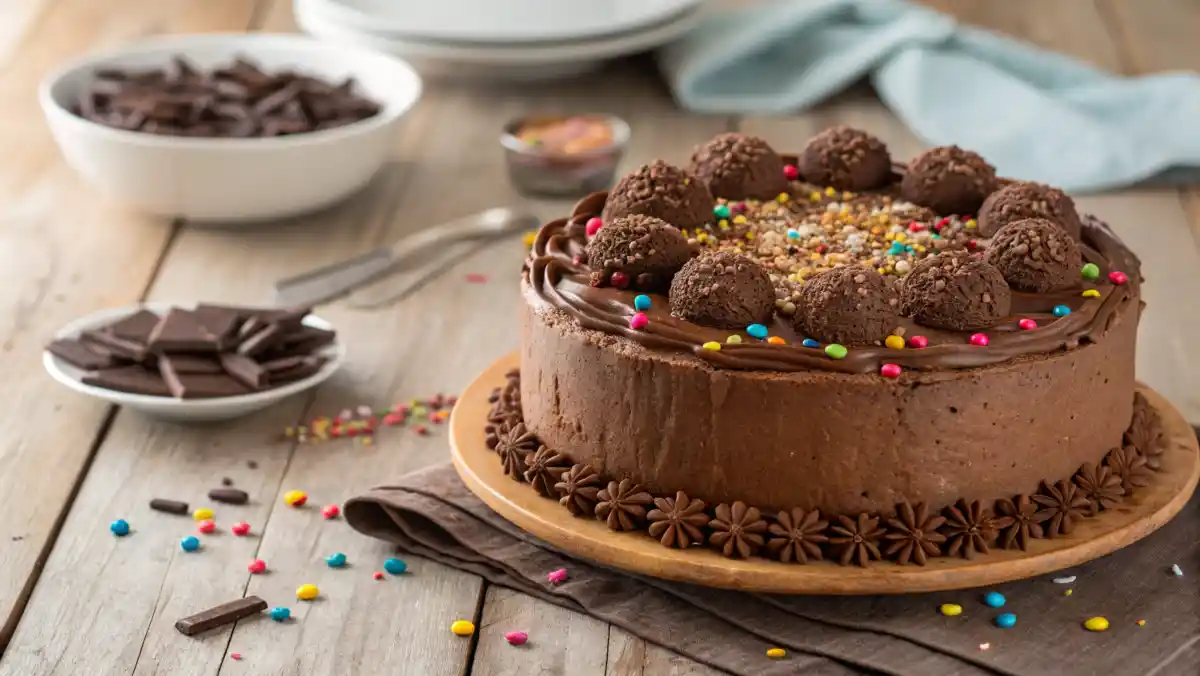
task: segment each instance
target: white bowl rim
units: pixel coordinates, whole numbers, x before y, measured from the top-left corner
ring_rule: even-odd
[[[378,50],[323,41],[310,36],[291,33],[242,33],[226,32],[158,36],[102,51],[91,52],[68,61],[43,77],[38,87],[38,100],[46,115],[54,115],[78,128],[130,144],[167,148],[191,148],[260,151],[273,151],[304,146],[319,142],[330,142],[370,132],[394,123],[408,112],[422,97],[423,85],[421,77],[411,65],[402,59]],[[113,128],[76,115],[59,103],[52,95],[52,91],[61,80],[79,71],[100,67],[107,61],[122,57],[173,48],[182,49],[200,45],[230,43],[244,43],[248,53],[256,43],[290,43],[303,48],[315,47],[334,48],[341,53],[351,53],[355,58],[372,59],[387,64],[409,80],[411,95],[396,106],[381,101],[381,110],[374,116],[343,126],[291,135],[245,138],[168,136]]]
[[[53,379],[75,391],[119,405],[173,412],[202,411],[207,409],[239,407],[253,408],[269,404],[314,387],[332,376],[346,361],[346,346],[338,335],[332,344],[326,346],[320,353],[331,358],[317,373],[279,387],[235,396],[188,399],[133,393],[107,389],[83,383],[81,379],[74,377],[63,368],[65,362],[47,350],[43,350],[43,365]],[[197,303],[142,302],[126,306],[99,310],[69,322],[54,334],[54,340],[76,337],[83,331],[133,313],[141,309],[148,309],[160,313],[174,307],[193,308]],[[323,318],[311,314],[304,318],[304,325],[329,330],[334,326]]]

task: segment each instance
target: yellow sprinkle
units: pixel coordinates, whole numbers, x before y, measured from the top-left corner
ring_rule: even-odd
[[[905,342],[902,337],[895,335],[889,335],[885,340],[885,344],[888,348],[895,349],[903,349],[905,346]]]
[[[957,604],[942,604],[939,609],[944,616],[959,616],[963,611],[962,606]]]
[[[974,229],[977,225],[977,221],[974,219],[969,219],[964,226],[968,229]]]
[[[855,194],[849,191],[844,191],[842,194],[842,199],[845,200],[849,200],[854,198]]]
[[[779,648],[771,648],[766,651],[767,657],[771,659],[781,659],[785,657],[787,653],[785,649]]]
[[[297,598],[301,600],[314,600],[319,594],[319,589],[316,585],[310,584],[302,584],[296,591]]]
[[[1097,632],[1106,631],[1109,627],[1109,622],[1105,617],[1100,616],[1090,618],[1084,622],[1084,627],[1090,631]]]
[[[1069,596],[1073,594],[1073,590],[1071,589],[1066,589],[1064,592],[1064,596]]]
[[[885,232],[884,239],[886,241],[890,241],[894,239],[895,239],[896,235],[895,233],[890,232],[886,233]]]
[[[1146,620],[1142,619],[1140,619],[1135,623],[1139,626],[1145,626],[1146,622]]]
[[[818,191],[814,191],[810,193],[810,201],[819,201],[821,198],[821,193]]]
[[[715,351],[720,351],[721,347],[720,343],[713,341],[708,341],[702,345],[703,350],[704,349]]]
[[[718,221],[718,225],[723,228],[727,228],[729,225],[729,223],[728,219],[721,219]]]
[[[780,193],[776,198],[778,202],[782,203],[786,203],[790,200],[790,196],[786,193]]]
[[[875,235],[877,235],[882,234],[883,230],[881,226],[875,226],[871,228],[870,232]]]
[[[459,636],[469,636],[473,634],[475,630],[475,626],[472,622],[465,620],[457,620],[451,624],[450,630],[455,634]]]
[[[740,344],[742,341],[741,335],[734,334],[727,337],[726,343],[731,344]]]
[[[786,340],[778,336],[770,336],[767,340],[768,343],[773,344],[786,344]]]
[[[825,191],[825,195],[830,196],[835,196],[837,195],[837,191],[832,187],[827,187]]]
[[[914,245],[914,250],[920,253],[924,253],[926,251],[926,247],[923,245],[918,244]]]
[[[537,233],[536,231],[528,231],[524,233],[523,238],[524,245],[528,248],[528,247],[532,247],[536,239]]]
[[[684,178],[683,183],[684,186],[690,185],[690,178]]]
[[[1099,291],[1095,289],[1089,289],[1082,292],[1082,297],[1098,297],[1101,295]]]
[[[877,272],[882,275],[886,273],[886,269],[882,267],[878,267],[880,268],[877,268]]]
[[[739,214],[733,218],[733,223],[739,225],[745,224],[747,222],[747,218],[743,215]]]
[[[905,242],[907,239],[907,235],[901,231],[900,233],[895,233],[894,240],[900,242]]]
[[[752,231],[750,231],[745,233],[745,237],[746,239],[751,240],[755,239],[755,233]]]
[[[212,520],[214,516],[213,511],[208,508],[198,508],[193,513],[193,517],[195,521]]]

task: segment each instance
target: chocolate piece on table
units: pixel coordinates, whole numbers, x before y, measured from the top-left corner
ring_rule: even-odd
[[[54,341],[47,346],[47,351],[66,362],[81,369],[94,370],[112,367],[115,361],[110,351],[102,353],[75,339],[61,339]]]
[[[267,385],[267,371],[252,358],[236,353],[221,353],[220,358],[220,365],[224,372],[251,389],[259,389]]]
[[[91,330],[83,332],[78,339],[89,347],[100,346],[117,356],[132,361],[140,362],[145,360],[148,355],[144,344],[119,338],[104,331]]]
[[[84,384],[111,390],[156,396],[170,396],[171,392],[163,378],[139,365],[133,365],[100,370],[96,372],[87,374],[81,379]]]
[[[222,365],[215,356],[208,355],[184,354],[158,354],[159,366],[164,361],[169,361],[174,371],[180,374],[216,374],[225,372]]]
[[[150,350],[158,352],[216,352],[220,349],[218,337],[203,326],[197,316],[191,311],[173,307],[159,322],[150,335],[148,346]]]
[[[159,317],[156,313],[143,309],[104,327],[100,330],[121,339],[141,343],[147,343],[151,332],[159,322]]]
[[[299,380],[310,376],[318,372],[325,364],[328,360],[324,357],[313,355],[305,357],[299,364],[291,368],[278,371],[270,374],[270,381],[272,385],[280,385]]]
[[[156,498],[149,501],[149,505],[152,510],[174,514],[185,515],[190,512],[188,503],[181,501],[166,499]]]
[[[262,353],[273,346],[281,340],[283,332],[277,324],[269,324],[268,325],[245,338],[237,348],[237,353],[245,356],[252,357]]]
[[[234,488],[223,487],[213,489],[208,492],[208,497],[217,502],[239,505],[246,504],[249,500],[248,492]]]
[[[255,596],[250,596],[216,606],[179,620],[175,624],[176,629],[184,635],[191,636],[231,623],[260,612],[267,608],[267,601]]]

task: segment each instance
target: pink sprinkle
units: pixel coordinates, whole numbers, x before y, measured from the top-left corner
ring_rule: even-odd
[[[881,366],[880,371],[881,375],[888,378],[897,378],[900,376],[902,369],[898,364],[890,363],[886,363]]]
[[[324,507],[321,512],[322,516],[326,519],[333,519],[338,517],[340,513],[340,509],[338,505],[334,504],[331,504]]]
[[[593,237],[603,226],[603,220],[597,217],[591,217],[586,223],[585,229],[588,237]]]
[[[567,580],[567,570],[564,568],[560,568],[549,573],[547,576],[548,581],[553,584],[559,584]]]
[[[625,273],[617,271],[613,273],[610,278],[610,282],[613,287],[620,289],[624,289],[628,287],[630,282],[628,275]]]
[[[935,223],[935,228],[940,231],[943,227],[949,223],[949,217],[944,217]]]
[[[254,559],[248,566],[248,571],[253,574],[260,574],[266,571],[267,567],[266,562],[260,559]]]
[[[784,175],[787,180],[796,180],[799,175],[797,167],[790,164],[784,165],[783,171]]]
[[[385,578],[385,576],[383,572],[381,572],[377,571],[373,573],[373,579],[378,581],[386,579]]]
[[[1108,278],[1112,283],[1119,285],[1125,284],[1128,280],[1127,274],[1120,271],[1113,271],[1109,273]]]
[[[404,423],[406,419],[405,415],[398,413],[388,413],[383,418],[383,424],[390,426],[400,425]]]
[[[216,527],[214,522],[211,520],[203,520],[198,523],[197,529],[200,533],[207,534],[214,532]]]
[[[630,320],[630,327],[636,330],[641,329],[647,326],[649,322],[648,317],[643,312],[638,312],[633,315]]]
[[[970,336],[970,344],[978,346],[986,346],[990,343],[989,338],[986,334],[980,333],[975,333]]]
[[[231,659],[240,661],[242,659],[242,655],[239,653],[231,653],[230,656]]]
[[[528,633],[521,631],[513,631],[505,634],[505,639],[512,645],[522,645],[526,643],[528,639]]]
[[[250,531],[251,528],[249,523],[239,521],[234,523],[230,528],[232,533],[236,536],[246,536]]]
[[[917,335],[910,338],[908,342],[910,347],[917,349],[928,347],[928,339],[924,336]]]
[[[483,274],[477,273],[470,273],[465,276],[466,281],[469,283],[482,284],[487,282],[487,276]]]
[[[1023,318],[1018,322],[1018,326],[1023,330],[1032,330],[1038,328],[1036,321],[1030,318]]]
[[[429,433],[428,427],[424,425],[418,425],[413,428],[418,435],[427,436]]]

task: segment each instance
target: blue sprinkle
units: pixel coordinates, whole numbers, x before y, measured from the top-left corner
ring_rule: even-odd
[[[388,558],[384,564],[384,569],[389,573],[393,575],[398,575],[402,574],[406,571],[407,567],[406,563],[402,560],[397,558]]]
[[[906,251],[905,246],[902,242],[893,241],[887,253],[889,255],[897,255]]]
[[[188,536],[181,539],[180,544],[184,552],[193,552],[200,548],[200,542],[198,538],[194,536]]]
[[[761,324],[751,324],[746,328],[746,332],[751,336],[757,339],[765,339],[768,335],[768,328]]]
[[[795,240],[796,239],[800,239],[801,235],[797,230],[793,229],[787,229],[787,238]]]
[[[997,592],[988,592],[984,598],[984,603],[990,607],[995,608],[1000,608],[1004,606],[1006,602],[1006,599],[1004,595]]]
[[[999,614],[995,619],[995,623],[998,627],[1007,629],[1015,626],[1017,618],[1015,614],[1009,613]]]
[[[290,617],[290,609],[286,607],[275,607],[269,612],[271,619],[279,622],[287,621]]]
[[[812,348],[816,348],[820,347],[820,343],[813,339],[809,338],[805,338],[802,342],[802,347]]]
[[[634,308],[640,311],[645,311],[651,309],[651,300],[649,296],[644,294],[634,297]]]
[[[326,557],[325,561],[330,568],[340,568],[345,565],[347,558],[344,553],[338,552]]]
[[[1068,306],[1064,305],[1057,305],[1053,308],[1052,313],[1057,317],[1064,317],[1071,314],[1071,310]]]
[[[128,522],[123,519],[117,519],[110,524],[110,531],[117,536],[125,536],[131,531]]]

